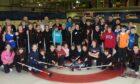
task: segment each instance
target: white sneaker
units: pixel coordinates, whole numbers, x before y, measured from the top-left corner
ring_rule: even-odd
[[[132,72],[136,71],[132,69],[131,69]]]
[[[136,75],[139,75],[139,72],[135,72]]]
[[[10,72],[14,71],[12,70],[14,69],[10,68]]]
[[[28,68],[29,71],[33,70],[31,69],[33,68]]]
[[[4,65],[1,65],[0,67],[3,68],[4,68]]]

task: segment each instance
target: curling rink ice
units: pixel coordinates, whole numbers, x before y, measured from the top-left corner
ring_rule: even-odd
[[[140,79],[127,77],[121,77],[119,76],[112,79],[102,81],[96,82],[80,83],[71,83],[57,82],[43,79],[33,75],[31,74],[33,73],[22,71],[22,73],[17,73],[15,69],[13,69],[13,71],[11,73],[7,74],[4,73],[2,68],[0,68],[0,84],[140,84]],[[51,70],[50,68],[50,71],[61,74],[72,75],[81,75],[90,74],[99,73],[103,71],[97,68],[92,69],[88,70],[76,70],[73,72],[70,70],[66,68],[65,70],[65,68],[63,69],[52,68]],[[52,77],[53,79],[53,74]]]

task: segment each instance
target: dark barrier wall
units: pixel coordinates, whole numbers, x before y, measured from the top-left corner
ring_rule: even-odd
[[[95,12],[93,15],[94,17],[99,15],[100,16],[104,16],[106,18],[109,16],[119,16],[121,18],[122,22],[125,22],[132,21],[137,23],[140,22],[140,11],[138,12]]]
[[[44,17],[44,16],[48,16],[50,19],[54,19],[57,18],[62,19],[66,18],[66,13],[62,13],[58,12],[59,13],[54,13],[40,12],[29,12],[15,11],[0,11],[0,20],[6,20],[4,19],[8,18],[12,20],[20,20],[24,17],[22,16],[26,16],[29,17],[30,20],[37,20],[45,18]]]

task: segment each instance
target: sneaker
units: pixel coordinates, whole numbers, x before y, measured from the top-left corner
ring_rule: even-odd
[[[51,77],[52,75],[52,73],[48,73],[48,76]]]
[[[28,68],[29,71],[33,70],[31,69],[33,68]]]
[[[139,72],[135,72],[136,75],[139,75]]]
[[[3,68],[4,68],[4,65],[1,65],[0,67]]]
[[[14,69],[10,68],[10,72],[14,71],[12,70]]]

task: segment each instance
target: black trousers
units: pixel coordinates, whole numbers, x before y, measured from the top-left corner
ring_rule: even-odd
[[[58,58],[58,65],[64,65],[65,58],[66,57],[62,56]]]
[[[20,73],[22,70],[27,71],[28,71],[28,68],[24,66],[22,66],[19,64],[15,64],[16,71]]]
[[[85,62],[86,66],[91,67],[93,65],[93,61],[96,60],[96,64],[97,66],[101,65],[101,59],[100,58],[96,59],[96,58],[91,57],[87,59],[89,60]]]
[[[12,68],[12,64],[8,65],[9,64],[5,64],[4,67],[4,71],[5,73],[9,73],[10,72],[10,68]]]
[[[127,48],[119,48],[118,51],[118,68],[122,67],[121,66],[122,63],[124,68],[126,67],[125,62],[126,64],[126,60],[127,56],[126,58],[127,54]]]
[[[138,71],[139,69],[140,63],[140,59],[136,59],[135,62],[135,71]]]

